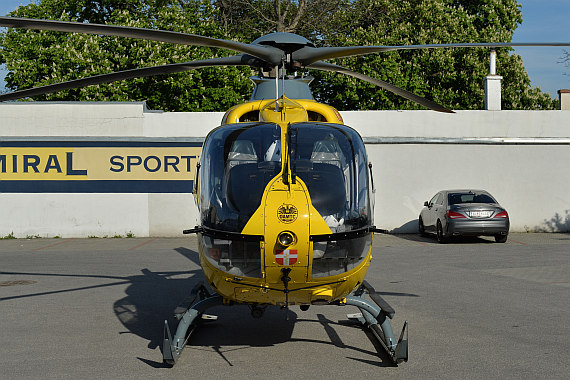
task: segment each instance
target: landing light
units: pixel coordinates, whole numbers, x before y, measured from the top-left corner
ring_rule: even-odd
[[[295,237],[293,233],[288,231],[283,231],[285,232],[280,233],[278,237],[278,241],[281,245],[286,247],[292,245],[295,241]]]

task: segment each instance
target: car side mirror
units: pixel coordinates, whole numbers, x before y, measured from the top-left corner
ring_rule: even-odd
[[[424,204],[425,207],[429,207],[429,205],[428,201],[425,201]]]

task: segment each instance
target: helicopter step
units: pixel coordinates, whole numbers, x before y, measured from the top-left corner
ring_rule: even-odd
[[[180,302],[178,306],[174,309],[174,314],[177,320],[180,320],[186,311],[195,303],[198,296],[200,300],[203,300],[211,296],[211,295],[207,288],[203,284],[203,282],[198,282],[194,287],[186,298]]]
[[[408,321],[405,321],[399,337],[397,341],[392,329],[389,319],[392,319],[395,313],[394,309],[381,297],[367,281],[364,281],[360,287],[353,293],[346,297],[346,305],[356,306],[361,312],[347,315],[349,319],[358,321],[363,326],[369,328],[373,335],[390,357],[394,364],[408,361]],[[367,294],[373,302],[365,298]]]

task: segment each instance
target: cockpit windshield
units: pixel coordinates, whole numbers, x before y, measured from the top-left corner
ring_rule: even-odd
[[[290,126],[291,150],[291,167],[292,173],[302,180],[308,188],[312,203],[334,233],[348,231],[365,227],[371,224],[371,212],[370,208],[366,152],[361,137],[352,129],[343,125],[332,124],[298,123]]]
[[[263,192],[269,181],[281,172],[281,135],[279,125],[271,123],[250,123],[229,125],[213,130],[208,137],[202,152],[200,176],[200,206],[202,223],[207,227],[232,232],[240,232],[261,203]]]
[[[200,175],[200,206],[202,223],[205,227],[231,232],[241,232],[262,201],[263,192],[268,183],[280,173],[282,168],[281,131],[279,125],[272,123],[240,123],[215,129],[207,138],[202,153]],[[291,174],[307,186],[312,204],[335,234],[363,228],[372,224],[369,194],[367,158],[362,140],[356,131],[347,126],[327,123],[294,123],[289,126],[288,138],[291,158],[290,162]]]

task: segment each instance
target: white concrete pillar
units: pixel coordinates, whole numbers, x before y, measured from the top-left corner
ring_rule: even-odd
[[[570,110],[570,89],[560,89],[562,90],[558,90],[559,100],[559,104],[560,110]]]
[[[485,110],[501,110],[501,84],[502,76],[494,75],[490,75],[485,78]]]
[[[501,110],[501,84],[502,76],[496,75],[496,51],[491,49],[490,58],[490,73],[485,79],[485,101],[484,105],[486,110]]]

